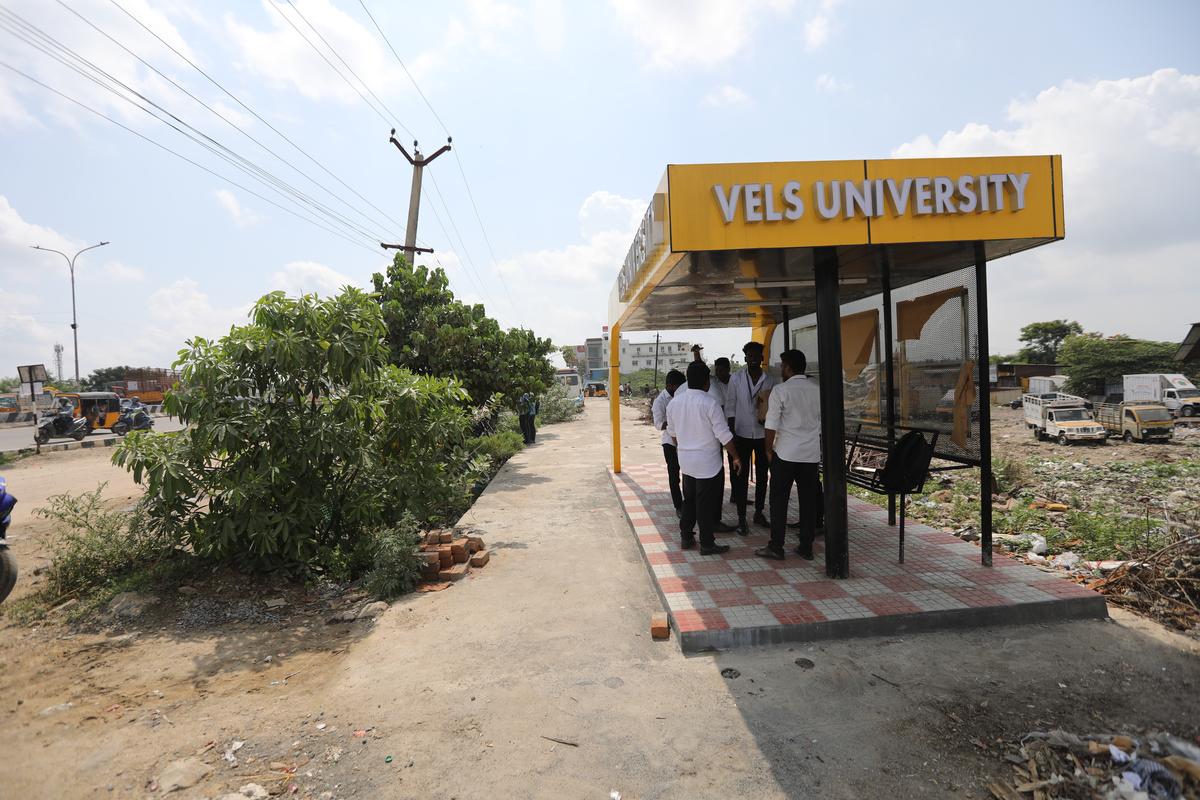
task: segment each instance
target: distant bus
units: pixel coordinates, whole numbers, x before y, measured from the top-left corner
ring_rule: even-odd
[[[582,405],[583,399],[582,382],[578,373],[572,369],[560,369],[556,371],[556,381],[562,389],[565,395],[570,399]]]

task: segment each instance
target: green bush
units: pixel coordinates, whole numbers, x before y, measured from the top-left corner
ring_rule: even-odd
[[[477,453],[486,457],[495,469],[502,465],[511,457],[522,450],[524,446],[523,436],[518,432],[507,430],[499,430],[495,433],[474,439],[474,445]]]
[[[459,513],[488,464],[466,448],[471,423],[465,390],[455,381],[419,375],[388,365],[387,331],[374,298],[349,287],[338,296],[289,298],[279,291],[265,296],[254,307],[251,324],[235,328],[221,340],[192,339],[177,361],[183,387],[167,395],[165,409],[188,425],[181,432],[128,436],[117,449],[113,461],[132,470],[135,481],[146,484],[146,510],[151,520],[202,556],[235,561],[241,566],[261,569],[306,567],[336,572],[359,551],[368,532],[397,524],[405,511],[432,524]]]
[[[418,526],[411,514],[405,514],[395,526],[376,531],[372,536],[373,559],[371,568],[365,578],[365,586],[373,595],[386,600],[412,591],[420,579],[419,545],[421,537]]]
[[[538,397],[539,410],[536,420],[539,424],[553,424],[571,421],[577,418],[583,411],[583,405],[578,403],[556,387],[552,388]]]
[[[94,491],[75,495],[66,493],[50,497],[47,505],[32,512],[55,523],[50,546],[52,559],[47,571],[46,598],[54,603],[72,596],[83,601],[99,593],[119,588],[123,582],[165,565],[170,561],[187,557],[177,551],[176,542],[160,527],[152,525],[140,506],[129,512],[106,509],[102,498],[103,484]]]

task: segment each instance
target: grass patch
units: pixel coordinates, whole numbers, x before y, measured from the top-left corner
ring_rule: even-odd
[[[415,588],[420,578],[419,545],[421,537],[417,523],[411,515],[406,514],[397,525],[377,532],[373,536],[373,561],[371,570],[365,575],[364,585],[374,596],[387,600],[411,591]]]
[[[16,602],[7,610],[10,617],[19,622],[31,622],[41,618],[52,608],[69,600],[78,601],[68,611],[68,620],[78,620],[95,614],[117,594],[127,591],[147,591],[175,583],[193,572],[197,564],[196,557],[178,547],[175,541],[152,526],[139,506],[130,512],[106,509],[102,496],[103,484],[94,491],[75,495],[68,493],[52,496],[45,507],[35,509],[33,513],[51,521],[54,527],[48,545],[54,556],[46,572],[46,582],[40,589]]]

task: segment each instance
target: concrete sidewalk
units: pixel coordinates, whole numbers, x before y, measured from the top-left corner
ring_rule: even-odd
[[[769,647],[687,658],[674,642],[651,641],[649,616],[662,608],[607,476],[609,453],[607,401],[589,401],[585,419],[540,430],[537,444],[511,459],[463,520],[484,530],[492,562],[443,592],[402,598],[381,618],[375,631],[346,654],[344,678],[296,708],[298,715],[324,708],[361,727],[379,726],[373,753],[395,753],[406,769],[355,774],[359,797],[499,797],[607,798],[615,790],[624,798],[985,797],[988,775],[1008,775],[1009,766],[969,742],[1008,729],[1106,727],[1098,713],[1187,733],[1185,720],[1200,718],[1195,694],[1129,690],[1156,685],[1167,675],[1195,674],[1196,658],[1142,630],[1094,621]],[[655,463],[662,457],[655,432],[625,407],[626,462]],[[968,722],[951,736],[945,709]]]

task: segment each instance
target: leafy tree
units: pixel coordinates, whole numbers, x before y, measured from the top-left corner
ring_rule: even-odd
[[[93,391],[107,391],[113,382],[125,380],[125,374],[134,370],[129,366],[116,366],[94,370],[83,382]]]
[[[574,346],[568,345],[562,345],[559,349],[564,361],[566,367],[578,370],[579,362]]]
[[[1141,340],[1122,335],[1104,337],[1097,333],[1070,336],[1063,343],[1059,355],[1065,371],[1069,376],[1067,390],[1083,396],[1104,395],[1107,381],[1117,379],[1126,374],[1153,373],[1175,373],[1183,371],[1179,362],[1173,360],[1173,356],[1178,347],[1176,343]]]
[[[251,566],[301,565],[327,567],[344,563],[355,554],[369,562],[375,531],[398,524],[406,510],[419,520],[438,521],[463,505],[484,463],[464,449],[470,426],[464,389],[453,380],[419,375],[389,365],[385,328],[374,297],[349,287],[341,295],[326,299],[268,294],[256,303],[250,324],[234,328],[221,340],[190,339],[175,366],[183,371],[180,387],[166,396],[165,409],[188,425],[177,433],[128,436],[113,459],[131,470],[137,483],[146,483],[146,508],[151,520],[201,555],[235,560]]]
[[[555,349],[552,343],[525,329],[502,330],[495,320],[487,316],[482,305],[466,305],[455,299],[443,270],[410,266],[402,255],[397,255],[385,275],[377,273],[373,276],[374,290],[383,313],[392,363],[420,374],[450,376],[461,382],[475,405],[482,406],[498,393],[511,405],[525,391],[537,394],[549,387],[554,377],[554,369],[546,357]]]
[[[1077,322],[1060,319],[1046,322],[1029,323],[1020,330],[1019,339],[1025,345],[1017,355],[1027,363],[1038,363],[1053,364],[1058,363],[1059,349],[1063,342],[1068,336],[1083,334],[1083,327]]]
[[[13,392],[21,387],[19,376],[14,376],[10,377],[0,377],[0,392]]]

